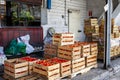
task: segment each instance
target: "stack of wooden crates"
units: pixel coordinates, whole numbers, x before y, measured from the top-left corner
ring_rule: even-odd
[[[58,45],[56,46],[57,54],[56,52],[57,56],[58,57],[63,59],[70,60],[71,62],[71,75],[73,76],[78,73],[83,73],[88,71],[92,68],[98,67],[97,66],[97,54],[98,52],[97,43],[93,42],[94,43],[80,42],[75,42],[74,39],[74,34],[70,33],[55,33],[53,36],[53,41],[52,45]],[[49,50],[47,48],[48,52],[47,52],[49,55]],[[46,51],[45,49],[45,53],[46,55]]]
[[[99,34],[99,27],[97,18],[92,18],[84,20],[84,32],[88,41],[96,41],[97,38],[98,40]]]
[[[98,55],[98,59],[103,59],[104,57],[104,39],[105,35],[104,37],[105,27],[105,21],[103,18],[100,22],[100,24],[98,27],[98,23],[97,19],[94,18],[88,19],[84,21],[85,26],[84,27],[84,31],[86,35],[87,38],[91,40],[87,40],[90,41],[94,41],[98,43],[98,49],[99,47],[98,52],[99,52]],[[119,26],[114,25],[115,21],[114,23],[114,19],[111,20],[112,23],[110,24],[112,24],[111,29],[111,40],[114,41],[115,41],[115,39],[120,37],[119,28]],[[120,48],[119,43],[120,45],[119,41],[117,46],[112,46],[111,49],[111,55],[110,53],[111,58],[120,54],[120,49],[119,51]],[[111,44],[113,43],[110,44],[112,45],[115,43]]]

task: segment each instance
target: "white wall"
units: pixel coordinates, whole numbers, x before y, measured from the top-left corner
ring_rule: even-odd
[[[46,25],[45,25],[46,26],[47,24],[47,28],[49,26],[50,27],[54,27],[57,33],[58,32],[68,32],[68,9],[80,10],[81,16],[80,23],[82,24],[80,26],[84,27],[84,20],[87,16],[87,14],[86,10],[87,12],[86,7],[87,7],[86,4],[86,0],[66,0],[66,10],[65,7],[65,0],[52,0],[52,6],[50,10],[47,10],[47,17],[48,21]],[[41,26],[45,27],[44,26],[44,25]]]
[[[104,12],[105,0],[87,0],[87,11],[93,11],[92,12],[93,17],[98,17],[99,18],[102,14]],[[88,13],[89,12],[87,12],[87,13]]]

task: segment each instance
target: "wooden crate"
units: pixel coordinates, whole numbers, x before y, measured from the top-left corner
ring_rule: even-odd
[[[34,63],[33,71],[42,75],[46,76],[48,79],[49,80],[54,80],[60,77],[60,64],[54,63],[53,65],[47,66],[40,64],[36,63],[35,65]],[[45,61],[44,63],[46,63]],[[52,61],[51,63],[53,63]]]
[[[71,61],[69,60],[64,59],[56,57],[49,60],[53,61],[51,62],[55,62],[60,64],[60,77],[63,78],[67,76],[71,75]]]
[[[71,74],[71,61],[66,61],[68,62],[61,63],[60,66],[60,73],[61,77],[67,76]]]
[[[114,47],[111,47],[110,57],[114,57],[115,56],[115,52]]]
[[[56,44],[48,43],[46,44],[45,44],[44,48],[56,49],[58,48],[58,45]]]
[[[111,33],[119,33],[119,26],[113,25],[111,28]]]
[[[90,54],[92,55],[93,54],[97,54],[98,52],[98,47],[97,43],[93,42],[91,42],[90,45]]]
[[[93,33],[92,36],[92,41],[99,41],[99,33],[95,34],[97,33]]]
[[[82,51],[83,57],[89,56],[90,54],[90,44],[82,44]]]
[[[87,61],[85,61],[86,63],[86,67],[87,67],[97,64],[97,54],[92,54],[94,55],[87,56],[85,60]]]
[[[85,69],[85,58],[78,58],[80,59],[73,60],[71,61],[72,65],[71,64],[72,71],[71,69],[72,73],[75,73],[83,69],[84,67]]]
[[[46,48],[44,49],[44,53],[49,54],[53,54],[57,55],[57,49],[52,49],[48,48],[50,49]]]
[[[5,60],[4,65],[4,73],[9,75],[15,78],[17,78],[28,75],[28,62],[17,59],[8,59],[10,60]]]
[[[55,54],[50,54],[44,53],[44,58],[46,59],[50,59],[58,56]]]
[[[120,34],[119,36],[119,32],[115,33],[114,34],[114,38],[119,38]]]
[[[81,51],[82,57],[85,57],[90,55],[90,43],[86,42],[75,42],[76,45],[81,46]]]
[[[58,51],[58,57],[70,60],[79,59],[80,58],[82,54],[81,53],[81,46],[75,45],[70,45],[68,46],[59,46]]]
[[[28,56],[20,58],[20,60],[27,61],[28,63],[28,70],[29,74],[32,74],[33,72],[33,64],[37,62],[39,59],[40,61],[40,59],[29,57],[31,56]]]
[[[63,45],[67,45],[74,44],[74,34],[70,33],[55,33],[53,36],[53,44],[57,44],[61,46]]]
[[[57,55],[58,47],[58,45],[54,44],[45,44],[44,51],[44,53],[49,54],[53,54]]]
[[[87,25],[95,26],[98,25],[98,22],[96,18],[92,19],[88,19],[84,20],[84,24]]]

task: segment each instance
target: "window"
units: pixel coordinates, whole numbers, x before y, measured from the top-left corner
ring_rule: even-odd
[[[6,12],[3,22],[4,20],[5,25],[10,26],[26,26],[24,27],[29,26],[27,27],[32,26],[40,26],[41,24],[41,6],[40,5],[36,5],[31,3],[19,2],[11,1],[7,1],[6,4]]]

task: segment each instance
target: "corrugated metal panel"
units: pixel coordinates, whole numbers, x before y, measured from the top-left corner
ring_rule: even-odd
[[[86,10],[87,12],[86,7],[86,0],[66,0],[66,9],[65,8],[65,0],[52,0],[52,7],[51,8],[53,9],[48,10],[48,16],[47,14],[48,18],[48,25],[50,25],[50,26],[55,28],[57,30],[55,31],[63,32],[67,32],[68,31],[68,11],[67,13],[68,9],[80,10],[81,16],[81,21],[80,19],[81,25],[79,25],[84,27],[84,20],[87,16],[87,14]],[[67,25],[65,25],[65,21],[67,24]],[[64,11],[66,10],[66,12]]]

